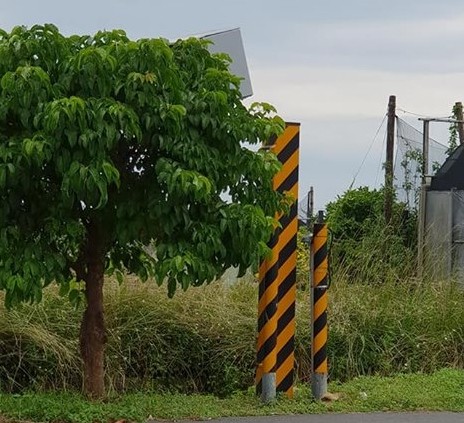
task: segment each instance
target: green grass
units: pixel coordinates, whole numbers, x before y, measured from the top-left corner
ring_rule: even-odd
[[[89,402],[80,395],[72,393],[28,393],[20,395],[4,394],[0,395],[0,417],[17,421],[51,422],[53,421],[83,423],[116,421],[122,419],[140,422],[145,421],[149,417],[172,420],[183,419],[206,419],[229,416],[342,412],[399,411],[427,410],[432,411],[464,411],[464,371],[444,369],[430,375],[420,374],[399,375],[394,377],[360,377],[344,384],[330,384],[330,391],[340,393],[340,400],[329,402],[314,402],[307,387],[302,385],[297,387],[294,399],[279,398],[273,405],[262,405],[251,389],[247,392],[237,393],[225,399],[220,399],[211,395],[192,395],[151,393],[143,392],[115,397],[106,402]]]
[[[256,357],[257,283],[248,280],[231,286],[219,283],[178,293],[172,300],[166,297],[165,288],[129,280],[124,285],[108,283],[105,292],[106,323],[108,327],[108,341],[106,359],[106,381],[109,394],[132,392],[136,390],[171,391],[186,393],[213,393],[222,397],[253,384]],[[329,294],[329,368],[331,380],[346,381],[362,375],[388,376],[403,373],[429,373],[441,368],[464,368],[464,292],[451,282],[419,283],[413,280],[400,283],[390,281],[374,284],[354,282],[340,271],[334,274]],[[81,386],[81,365],[78,349],[77,337],[82,310],[74,310],[65,298],[59,297],[54,290],[47,290],[43,303],[34,306],[24,305],[8,312],[0,306],[0,392],[18,393],[26,391],[78,391]],[[310,350],[309,291],[300,291],[297,306],[296,354],[299,382],[308,381],[310,369]]]

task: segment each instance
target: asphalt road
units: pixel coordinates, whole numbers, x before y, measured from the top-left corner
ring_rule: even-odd
[[[414,412],[412,413],[367,413],[339,414],[307,415],[281,416],[268,416],[237,418],[228,418],[211,420],[211,423],[464,423],[464,413],[434,412]],[[188,423],[186,420],[182,423]]]

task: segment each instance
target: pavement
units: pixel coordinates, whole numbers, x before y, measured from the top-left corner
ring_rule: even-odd
[[[280,416],[269,416],[232,418],[212,419],[210,423],[464,423],[464,413],[438,412],[424,412],[394,413],[385,412],[381,413],[363,413],[341,414],[323,414]],[[191,421],[182,421],[182,423],[188,423]]]

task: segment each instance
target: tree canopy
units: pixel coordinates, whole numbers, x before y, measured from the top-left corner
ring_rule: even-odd
[[[0,288],[6,289],[8,305],[23,300],[40,301],[43,286],[55,281],[67,288],[79,266],[81,248],[88,231],[98,226],[106,246],[106,271],[125,270],[143,277],[155,276],[160,283],[167,277],[170,294],[174,293],[177,281],[184,287],[210,281],[229,266],[247,266],[269,232],[279,199],[273,192],[270,181],[278,165],[274,158],[266,152],[254,153],[243,147],[240,142],[258,143],[281,130],[282,120],[268,117],[271,110],[267,105],[254,105],[250,111],[241,103],[238,78],[229,73],[226,55],[210,55],[203,40],[191,39],[171,44],[162,39],[129,40],[123,31],[101,32],[93,36],[63,37],[52,24],[30,28],[17,27],[9,34],[2,31],[0,41],[0,223]],[[148,245],[155,254],[146,253]]]
[[[173,295],[178,284],[184,289],[213,280],[230,266],[238,266],[242,271],[267,250],[265,243],[273,229],[274,215],[285,207],[284,199],[272,190],[272,177],[280,166],[274,155],[264,150],[253,152],[243,146],[243,142],[255,144],[268,140],[283,130],[284,124],[270,105],[262,103],[247,107],[242,104],[239,79],[228,71],[230,60],[225,54],[209,54],[206,41],[192,38],[171,43],[163,39],[129,40],[124,31],[99,32],[93,36],[63,36],[53,24],[29,28],[17,27],[10,32],[0,31],[0,289],[6,291],[7,307],[22,301],[41,301],[43,287],[56,282],[73,301],[85,293],[88,313],[101,313],[87,327],[99,326],[103,344],[102,292],[103,274],[115,274],[121,281],[123,272],[133,273],[145,280],[153,276],[159,284],[167,280],[169,294]],[[81,334],[81,351],[87,351],[85,329]],[[72,281],[83,281],[85,288],[79,288]]]

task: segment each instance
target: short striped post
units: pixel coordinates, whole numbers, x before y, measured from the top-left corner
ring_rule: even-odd
[[[327,353],[328,327],[327,328],[328,282],[328,250],[327,246],[328,232],[327,225],[323,223],[315,223],[313,232],[311,253],[313,266],[312,267],[312,287],[311,291],[312,307],[312,341],[311,345],[312,361],[311,385],[313,397],[319,401],[327,392],[327,376],[328,372]]]
[[[267,401],[270,394],[275,395],[275,391],[282,392],[291,397],[293,393],[294,369],[295,302],[296,298],[296,270],[298,221],[297,216],[298,180],[299,156],[299,141],[300,125],[296,123],[288,123],[282,135],[275,139],[272,150],[282,164],[282,168],[274,178],[273,183],[275,191],[290,194],[294,200],[289,213],[279,218],[280,227],[274,235],[269,245],[272,250],[272,257],[261,262],[259,275],[258,334],[256,383],[257,393],[261,395],[262,401]],[[264,391],[269,389],[269,394]]]

